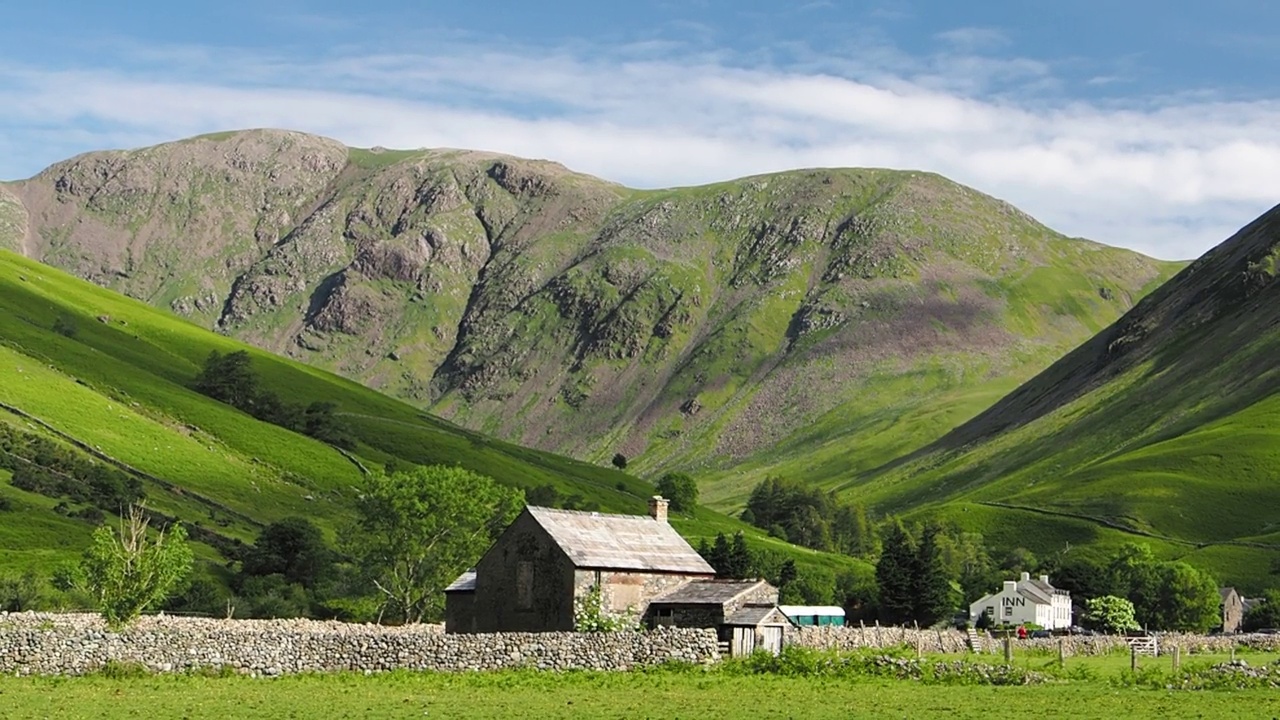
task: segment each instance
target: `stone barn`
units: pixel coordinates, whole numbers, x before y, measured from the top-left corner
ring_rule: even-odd
[[[785,628],[791,624],[777,606],[778,590],[764,580],[700,580],[690,582],[649,602],[646,623],[649,627],[665,626],[715,628],[721,641],[727,644],[731,655],[750,654],[759,648],[777,654],[782,648]]]
[[[1221,623],[1216,629],[1226,633],[1235,633],[1240,631],[1245,612],[1244,600],[1234,587],[1220,588],[1220,613]]]
[[[714,569],[667,523],[667,500],[653,497],[648,517],[526,507],[471,570],[459,577],[446,591],[446,633],[573,631],[575,601],[599,585],[607,609],[645,617],[651,600],[693,581],[714,579]]]

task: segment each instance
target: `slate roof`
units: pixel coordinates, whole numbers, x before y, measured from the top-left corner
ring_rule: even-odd
[[[476,586],[476,571],[473,569],[463,572],[458,578],[445,589],[445,592],[466,591],[474,591]]]
[[[1234,587],[1223,587],[1219,589],[1220,599],[1223,603],[1227,602],[1233,594],[1238,594]]]
[[[715,571],[669,524],[651,517],[553,509],[530,506],[525,510],[551,537],[578,568],[628,570],[714,575]]]
[[[759,625],[766,620],[773,614],[776,608],[772,606],[745,606],[724,620],[726,625],[749,626]],[[782,614],[777,620],[783,625],[787,618]]]
[[[714,605],[721,606],[736,599],[742,595],[765,585],[763,580],[704,580],[691,582],[654,599],[651,604],[662,605]]]

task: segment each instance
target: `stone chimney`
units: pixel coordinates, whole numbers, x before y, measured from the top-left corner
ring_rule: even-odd
[[[665,523],[668,521],[668,509],[669,501],[661,496],[655,495],[649,501],[649,514],[654,520]]]

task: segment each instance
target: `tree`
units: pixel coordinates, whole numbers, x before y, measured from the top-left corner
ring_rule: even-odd
[[[263,576],[279,574],[288,582],[298,584],[310,590],[326,576],[333,562],[332,553],[325,543],[320,529],[309,520],[299,517],[291,517],[272,523],[263,530],[257,541],[245,554],[242,564],[242,572],[248,576]]]
[[[627,457],[621,453],[617,453],[613,456],[612,461],[613,466],[620,470],[624,470],[627,467],[628,461]]]
[[[1270,628],[1280,628],[1280,590],[1272,589],[1265,592],[1260,602],[1251,607],[1244,617],[1242,629],[1249,632]]]
[[[752,555],[746,544],[744,533],[738,530],[729,546],[724,573],[726,577],[737,579],[745,579],[750,575],[752,568]]]
[[[95,598],[102,615],[111,629],[119,630],[131,623],[145,610],[157,606],[166,599],[190,571],[194,555],[186,541],[186,533],[182,525],[172,525],[167,533],[162,529],[152,535],[148,533],[149,520],[144,507],[133,505],[121,520],[118,532],[103,524],[94,532],[90,547],[85,551],[80,568],[85,585]]]
[[[715,569],[718,576],[724,577],[728,577],[727,573],[731,561],[730,556],[731,550],[728,539],[721,531],[715,538],[714,543],[705,558],[710,565]]]
[[[1166,630],[1204,632],[1221,623],[1220,606],[1221,599],[1217,581],[1209,574],[1183,562],[1168,562],[1157,565],[1156,573],[1156,592],[1153,605],[1143,618],[1150,627]]]
[[[368,476],[357,502],[359,520],[349,533],[347,543],[388,605],[406,622],[417,622],[440,615],[444,587],[474,562],[516,515],[524,500],[520,491],[498,485],[491,479],[459,467],[436,465],[392,475],[375,474]]]
[[[938,540],[942,530],[936,525],[930,524],[924,528],[916,553],[915,572],[913,577],[915,604],[913,615],[921,625],[930,626],[950,617],[955,607],[954,593],[951,578],[947,570]]]
[[[252,407],[259,396],[258,378],[251,366],[251,359],[247,351],[241,350],[224,355],[214,350],[206,359],[203,370],[196,378],[194,387],[197,391],[214,399],[248,412]]]
[[[658,493],[669,500],[671,509],[680,512],[691,512],[696,507],[698,498],[698,487],[695,480],[688,474],[680,472],[668,472],[661,477],[656,486]]]
[[[915,593],[917,586],[917,554],[913,540],[899,521],[893,521],[884,539],[881,555],[876,565],[876,580],[879,587],[879,609],[883,620],[892,624],[901,624],[910,620],[916,609]]]
[[[1082,618],[1087,624],[1096,629],[1111,633],[1119,633],[1139,629],[1135,614],[1134,604],[1127,599],[1111,595],[1087,599],[1085,605],[1085,611]]]
[[[355,443],[350,428],[337,414],[338,407],[336,403],[325,401],[316,401],[307,406],[302,415],[302,431],[307,435],[340,448],[349,450],[354,449]]]

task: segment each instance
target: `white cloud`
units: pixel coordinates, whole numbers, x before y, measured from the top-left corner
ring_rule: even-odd
[[[570,49],[551,51],[444,46],[434,53],[345,55],[306,64],[291,58],[204,48],[151,48],[129,54],[130,72],[0,66],[0,129],[0,177],[27,174],[44,164],[83,150],[172,139],[214,130],[270,126],[317,132],[360,146],[477,148],[554,159],[578,170],[643,187],[691,184],[802,166],[885,166],[935,171],[1012,202],[1058,230],[1172,259],[1198,255],[1280,199],[1280,100],[1233,102],[1195,96],[1155,99],[1110,106],[979,91],[991,77],[1032,87],[1053,79],[1046,63],[956,55],[958,72],[939,75],[942,56],[910,62],[893,55],[891,67],[856,57],[818,69],[748,66],[714,55],[659,55],[632,49],[609,56]],[[872,49],[875,58],[891,57],[882,47]],[[964,75],[980,79],[966,89]]]

